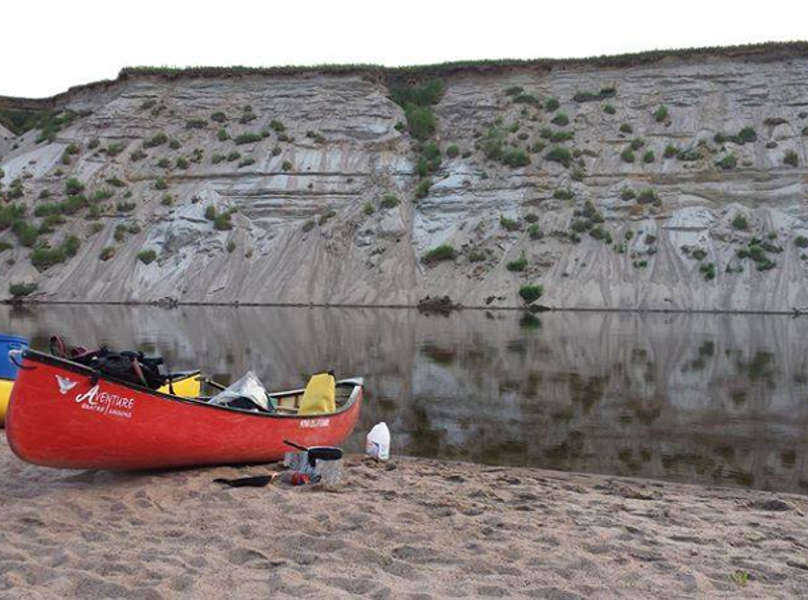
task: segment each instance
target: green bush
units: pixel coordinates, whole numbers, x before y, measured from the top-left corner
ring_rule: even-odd
[[[697,247],[690,251],[690,256],[694,259],[700,261],[704,259],[707,255],[707,252],[703,248]]]
[[[269,125],[272,130],[278,133],[282,133],[286,131],[286,128],[284,124],[278,120],[272,118]]]
[[[553,112],[558,109],[560,105],[559,101],[555,98],[548,98],[545,104],[545,110],[548,112]]]
[[[281,167],[283,171],[290,171],[293,167],[292,163],[290,161],[286,160],[287,161],[283,161],[282,166],[283,167]]]
[[[446,260],[453,260],[457,255],[456,250],[451,245],[443,244],[430,250],[422,257],[421,261],[425,264],[429,265]]]
[[[757,139],[756,131],[751,127],[743,127],[735,136],[731,136],[730,139],[734,142],[742,145],[746,143],[751,143],[756,141]]]
[[[549,161],[558,162],[562,164],[566,167],[569,167],[572,161],[572,153],[566,148],[558,146],[553,148],[545,155],[545,159]]]
[[[569,118],[565,113],[561,112],[555,115],[555,117],[550,122],[558,126],[565,126],[569,124]]]
[[[50,215],[61,214],[61,203],[53,203],[47,202],[36,205],[34,212],[34,216],[39,217],[44,217]]]
[[[631,150],[635,151],[640,149],[641,148],[645,145],[645,143],[643,139],[638,137],[636,137],[631,141],[630,146]]]
[[[416,198],[420,199],[425,197],[428,195],[430,188],[432,184],[431,179],[427,178],[420,181],[416,187],[415,193]]]
[[[37,289],[38,285],[37,283],[11,283],[8,288],[9,292],[14,298],[18,298],[26,296],[31,294]]]
[[[155,250],[151,249],[141,250],[137,255],[137,257],[143,264],[147,265],[154,261],[157,255]]]
[[[520,149],[509,149],[503,153],[502,162],[507,165],[513,168],[521,167],[530,164],[530,159],[526,152]]]
[[[787,123],[787,120],[781,117],[767,117],[764,121],[765,125],[774,127],[775,126]]]
[[[459,154],[459,149],[457,145],[453,144],[447,147],[446,153],[449,158],[454,158],[458,156]]]
[[[385,194],[380,202],[380,206],[385,209],[390,209],[398,206],[399,202],[399,198],[394,194]]]
[[[65,190],[68,195],[73,195],[81,193],[85,188],[84,184],[77,179],[71,176],[65,183]]]
[[[624,162],[629,163],[633,163],[635,160],[635,156],[630,148],[626,148],[621,154],[621,158]]]
[[[506,265],[507,270],[514,272],[522,272],[527,266],[528,262],[523,252],[520,256],[520,258],[514,261],[508,262]]]
[[[723,157],[723,158],[716,162],[717,166],[724,170],[730,170],[735,168],[737,164],[737,156],[733,153],[729,153]]]
[[[434,133],[436,128],[436,124],[434,116],[430,107],[424,106],[409,105],[405,109],[405,114],[407,121],[408,128],[412,136],[419,140],[423,141],[431,137]]]
[[[748,222],[746,218],[742,213],[736,214],[731,223],[734,228],[738,230],[748,230]]]
[[[363,208],[363,212],[367,215],[371,215],[375,212],[375,208],[371,202],[366,202]]]
[[[797,153],[793,150],[788,150],[784,156],[783,163],[789,165],[793,167],[797,167],[799,161]]]
[[[255,164],[255,159],[251,157],[249,157],[244,159],[238,163],[238,168],[241,168]]]
[[[539,285],[525,285],[519,288],[519,294],[520,296],[527,305],[539,299],[543,294],[543,286]]]
[[[214,220],[214,227],[216,230],[223,231],[230,230],[232,229],[231,214],[230,212],[225,212],[216,216]]]
[[[570,200],[574,198],[574,194],[573,190],[560,188],[555,190],[553,194],[553,198],[561,200]]]
[[[661,122],[665,121],[668,116],[668,108],[664,105],[660,105],[653,114],[654,118],[657,122]]]
[[[21,220],[18,220],[12,226],[12,230],[20,243],[22,245],[26,247],[33,247],[39,234],[39,228],[29,224]]]
[[[162,132],[159,132],[152,137],[148,139],[143,142],[143,148],[150,148],[159,146],[168,142],[168,138],[166,134]]]
[[[206,208],[205,213],[205,217],[207,220],[214,221],[216,218],[217,213],[216,208],[214,205],[208,205]]]
[[[103,248],[99,255],[99,259],[102,261],[106,261],[110,259],[115,255],[116,249],[114,246],[108,246]]]
[[[61,212],[66,215],[72,215],[88,206],[88,202],[86,198],[83,194],[79,194],[70,196],[60,204]]]
[[[227,155],[226,159],[228,162],[232,162],[241,158],[241,156],[240,152],[236,151],[232,151]]]
[[[124,150],[125,144],[121,142],[115,142],[117,143],[112,143],[108,145],[106,149],[106,153],[108,156],[113,157],[119,154]]]
[[[709,281],[715,278],[716,272],[715,263],[702,263],[699,268],[700,272],[703,274],[705,280]]]
[[[177,140],[176,139],[172,139],[171,141],[170,139],[169,145],[170,149],[175,150],[179,149],[181,147],[181,143]]]
[[[168,188],[168,187],[167,183],[163,177],[158,177],[155,181],[154,188],[157,190],[164,190]]]
[[[535,240],[542,239],[543,235],[537,223],[532,223],[528,228],[528,233],[531,240]]]
[[[552,133],[550,137],[550,141],[554,143],[562,143],[571,140],[574,136],[574,132],[560,130]]]
[[[26,213],[26,209],[24,205],[10,204],[6,204],[0,203],[0,231],[13,226],[18,221],[24,217]]]
[[[610,232],[606,229],[598,225],[589,230],[589,234],[592,238],[597,240],[602,241],[607,244],[611,244],[613,240]]]
[[[126,184],[121,180],[116,177],[110,177],[112,178],[108,178],[104,181],[110,185],[117,188],[121,188],[126,186]]]
[[[515,220],[509,218],[503,215],[500,215],[500,225],[505,229],[510,232],[520,230],[521,226],[519,222]]]
[[[633,127],[628,123],[624,123],[620,125],[619,131],[626,134],[632,134],[633,132]]]
[[[166,206],[171,206],[173,203],[173,198],[171,194],[167,193],[162,196],[161,201],[161,205]]]
[[[136,207],[135,203],[127,202],[118,202],[116,205],[116,209],[118,212],[125,213],[133,211]]]
[[[523,87],[519,86],[512,86],[505,89],[505,95],[510,96],[515,96],[520,94],[524,91]]]
[[[188,129],[204,129],[207,125],[207,121],[203,119],[192,119],[186,121],[185,128]]]
[[[610,88],[603,88],[599,93],[595,93],[587,91],[581,92],[577,92],[573,97],[573,101],[580,103],[599,101],[608,98],[615,96],[616,92],[615,88],[608,87]]]
[[[608,103],[603,105],[603,111],[608,114],[613,116],[616,112],[616,111],[615,107],[611,104]]]
[[[795,238],[794,242],[795,246],[799,247],[800,248],[808,248],[808,237],[807,237],[803,235],[799,235]]]
[[[30,257],[32,265],[41,272],[46,270],[52,266],[66,261],[66,254],[64,250],[61,246],[55,248],[51,248],[46,246],[42,246],[34,249]]]
[[[688,162],[697,161],[701,159],[701,152],[696,148],[689,148],[678,151],[677,155],[677,159],[684,162]]]
[[[622,189],[621,194],[621,199],[624,201],[629,201],[634,199],[636,195],[634,191],[630,188],[627,187]]]
[[[226,129],[224,128],[220,128],[217,133],[217,139],[222,142],[223,142],[229,139],[229,135]]]
[[[130,154],[130,159],[132,162],[136,162],[141,160],[147,157],[147,154],[140,149],[137,149],[131,153]]]
[[[647,204],[658,204],[660,201],[654,189],[652,188],[645,188],[641,190],[637,197],[637,203],[642,205]]]
[[[536,106],[540,104],[539,98],[534,95],[527,93],[522,93],[515,97],[513,101],[518,104],[528,104]]]
[[[262,138],[260,134],[257,134],[248,132],[239,135],[234,138],[234,142],[238,145],[242,145],[250,143],[254,143],[260,141]]]
[[[649,150],[644,153],[643,158],[643,162],[647,164],[649,163],[653,163],[655,159],[655,156],[653,150]]]
[[[95,202],[101,202],[110,198],[113,196],[113,191],[106,189],[102,188],[96,190],[91,199]]]
[[[220,123],[226,122],[227,118],[224,112],[220,111],[218,111],[211,114],[210,119],[215,122]]]

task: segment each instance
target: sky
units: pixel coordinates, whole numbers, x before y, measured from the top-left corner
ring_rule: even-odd
[[[71,86],[115,77],[123,66],[245,65],[256,66],[367,63],[395,66],[478,59],[578,57],[662,49],[808,39],[808,2],[772,0],[765,2],[693,0],[528,1],[498,0],[494,2],[422,0],[399,2],[344,0],[183,1],[175,0],[96,1],[90,0],[53,1],[27,0],[4,3],[0,24],[0,96],[43,97],[64,91]]]

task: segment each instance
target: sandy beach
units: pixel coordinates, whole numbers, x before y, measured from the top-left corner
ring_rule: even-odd
[[[0,535],[0,598],[120,598],[152,600],[162,598],[487,598],[504,597],[573,600],[581,598],[803,598],[808,590],[808,497],[532,469],[507,468],[396,457],[384,464],[357,455],[345,458],[344,482],[335,490],[314,486],[293,487],[275,482],[264,488],[228,488],[212,481],[216,478],[275,473],[277,466],[226,467],[136,474],[45,469],[18,461],[3,439],[0,449],[2,516]]]

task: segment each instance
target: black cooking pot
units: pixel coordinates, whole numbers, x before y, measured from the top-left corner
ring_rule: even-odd
[[[322,446],[306,447],[284,439],[284,443],[299,450],[307,452],[308,461],[310,466],[314,467],[317,459],[328,461],[338,460],[343,457],[343,450],[337,447]]]

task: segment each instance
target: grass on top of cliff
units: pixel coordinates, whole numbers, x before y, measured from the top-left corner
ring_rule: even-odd
[[[574,58],[495,59],[458,61],[420,65],[393,67],[365,63],[349,64],[325,64],[305,66],[290,65],[267,67],[232,66],[228,67],[204,66],[189,67],[145,66],[124,67],[119,74],[118,79],[140,76],[157,76],[173,79],[185,77],[193,78],[238,77],[249,75],[292,75],[300,73],[315,72],[346,74],[366,72],[383,73],[391,77],[412,75],[424,77],[435,77],[465,70],[481,70],[488,71],[493,67],[535,67],[540,69],[557,66],[569,67],[575,65],[609,67],[628,67],[657,62],[667,58],[690,59],[715,55],[742,58],[751,58],[757,55],[781,54],[784,58],[803,56],[808,52],[808,41],[768,42],[744,45],[701,47],[646,51],[642,52]],[[106,82],[97,82],[100,86]]]

